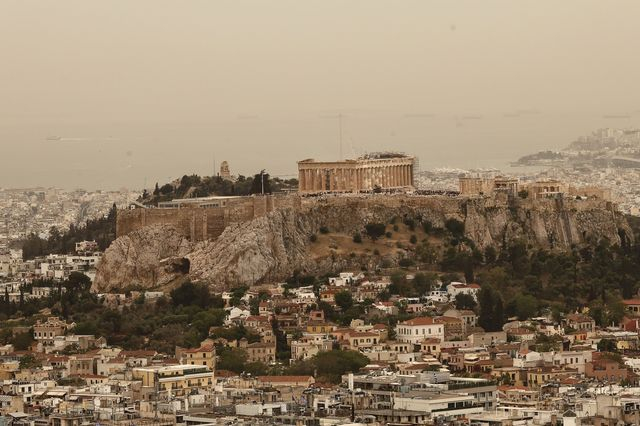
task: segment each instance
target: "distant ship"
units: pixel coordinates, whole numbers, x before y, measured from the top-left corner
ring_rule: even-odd
[[[59,141],[63,138],[59,136],[49,136],[45,138],[47,139],[45,140],[50,141]]]

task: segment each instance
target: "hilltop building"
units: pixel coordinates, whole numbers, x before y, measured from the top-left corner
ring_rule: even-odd
[[[611,190],[594,186],[588,186],[576,187],[568,184],[560,180],[554,179],[537,180],[532,182],[521,182],[516,178],[500,176],[492,177],[471,176],[465,175],[459,177],[459,190],[461,195],[472,196],[492,196],[499,193],[515,196],[521,191],[525,191],[527,197],[534,199],[570,197],[589,198],[598,198],[607,201],[611,201],[612,197]]]
[[[519,179],[500,176],[492,177],[494,178],[466,176],[461,176],[459,179],[459,187],[461,195],[486,195],[488,196],[500,192],[515,196],[518,192],[519,188]]]
[[[414,172],[416,161],[415,157],[397,153],[374,153],[352,160],[333,162],[318,162],[312,159],[303,160],[298,162],[299,181],[299,192],[305,194],[332,192],[340,192],[347,193],[371,191],[375,189],[388,190],[393,189],[400,190],[412,189],[414,185]]]
[[[233,179],[231,174],[230,171],[229,165],[227,161],[223,161],[220,166],[219,175],[222,178],[226,180],[231,180]]]

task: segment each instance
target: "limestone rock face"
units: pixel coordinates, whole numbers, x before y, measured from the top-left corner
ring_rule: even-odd
[[[609,204],[602,202],[566,200],[499,200],[487,198],[387,196],[368,197],[333,197],[308,200],[298,209],[288,208],[274,211],[250,221],[227,227],[217,239],[191,244],[176,228],[166,225],[147,226],[117,239],[106,251],[98,267],[94,288],[102,291],[137,285],[149,288],[166,285],[181,277],[207,283],[217,290],[259,282],[283,280],[296,272],[323,274],[346,268],[356,268],[367,263],[368,259],[334,258],[312,258],[309,251],[310,237],[324,225],[334,232],[350,235],[355,232],[364,232],[364,225],[373,222],[389,223],[392,218],[409,218],[419,221],[430,221],[434,227],[444,227],[447,220],[453,218],[465,223],[465,234],[481,249],[491,245],[499,251],[518,239],[540,248],[566,250],[572,246],[607,238],[613,245],[632,241],[634,235],[624,217]]]
[[[292,274],[295,268],[305,263],[307,256],[306,244],[312,231],[306,223],[292,209],[276,211],[247,223],[230,226],[214,241],[201,242],[187,257],[191,264],[190,277],[195,280],[209,282],[216,286],[232,286],[238,284],[248,284],[263,280],[279,280]]]
[[[167,225],[151,225],[117,239],[108,247],[98,265],[93,287],[94,291],[109,291],[134,285],[146,288],[165,285],[186,274],[189,270],[188,262],[182,257],[190,252],[192,247],[188,240],[180,235],[174,227]]]

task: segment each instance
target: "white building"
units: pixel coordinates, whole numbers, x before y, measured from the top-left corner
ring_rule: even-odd
[[[481,287],[477,284],[466,284],[458,282],[451,282],[447,287],[447,292],[449,295],[450,299],[454,299],[459,294],[464,294],[471,295],[477,302],[477,295]]]
[[[418,317],[399,323],[396,327],[395,331],[396,331],[397,340],[417,344],[428,338],[435,338],[441,341],[444,340],[444,325],[435,321],[433,317]]]

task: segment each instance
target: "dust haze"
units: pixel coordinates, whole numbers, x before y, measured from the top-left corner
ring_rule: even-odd
[[[337,159],[339,155],[338,116],[343,115],[343,155],[350,158],[368,151],[393,149],[419,156],[421,169],[436,167],[501,167],[520,155],[541,149],[558,149],[595,128],[640,126],[640,2],[550,1],[535,2],[479,1],[162,1],[157,0],[61,1],[4,0],[0,4],[0,143],[1,148],[0,187],[51,186],[107,189],[120,187],[141,188],[188,173],[211,174],[215,164],[228,160],[233,174],[252,174],[264,168],[274,175],[294,175],[296,159]]]

